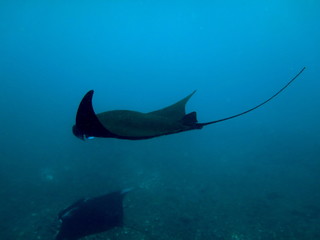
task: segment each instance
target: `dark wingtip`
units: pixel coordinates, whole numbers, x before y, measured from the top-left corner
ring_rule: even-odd
[[[135,189],[132,187],[130,188],[126,188],[122,190],[121,191],[122,196],[123,195],[128,193],[129,192],[133,191]]]
[[[76,125],[82,124],[86,121],[88,120],[88,115],[89,113],[95,115],[94,111],[92,107],[92,101],[94,90],[90,90],[85,94],[80,103],[79,106],[77,113],[76,120]]]
[[[89,90],[84,96],[82,100],[82,102],[85,98],[87,100],[91,98],[91,101],[94,93],[94,90]]]
[[[197,89],[193,91],[190,95],[190,97],[194,95],[197,91]]]
[[[76,123],[73,128],[73,132],[75,136],[83,140],[92,137],[116,137],[118,136],[114,134],[107,130],[102,124],[98,118],[95,113],[92,105],[92,101],[94,90],[89,90],[85,95],[81,101],[79,105],[78,110],[76,116]]]
[[[73,134],[77,137],[83,140],[84,140],[85,136],[91,136],[93,133],[93,129],[98,121],[92,106],[92,101],[94,90],[90,90],[85,94],[80,103],[78,109],[76,116],[76,123],[73,127]]]

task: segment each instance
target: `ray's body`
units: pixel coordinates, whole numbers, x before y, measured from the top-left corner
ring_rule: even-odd
[[[147,113],[143,113],[135,111],[125,110],[120,110],[108,111],[97,114],[93,111],[92,100],[94,91],[90,90],[83,98],[78,109],[76,119],[76,123],[73,127],[73,134],[82,140],[93,137],[113,138],[135,140],[152,138],[164,135],[173,134],[190,130],[203,128],[204,126],[232,119],[250,112],[260,107],[270,101],[285,89],[306,69],[304,68],[283,87],[268,99],[252,108],[240,113],[225,118],[204,123],[198,123],[196,113],[197,112],[185,113],[185,105],[195,92],[195,91],[186,97],[176,103],[162,109]]]

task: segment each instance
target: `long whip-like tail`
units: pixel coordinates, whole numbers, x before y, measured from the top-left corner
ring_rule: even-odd
[[[288,83],[272,96],[263,102],[254,107],[250,109],[235,115],[221,119],[204,123],[199,123],[199,125],[204,126],[211,124],[212,124],[228,120],[234,118],[235,118],[250,112],[260,107],[270,101],[278,95],[284,90],[304,71],[306,67],[303,67],[298,74],[295,75]]]

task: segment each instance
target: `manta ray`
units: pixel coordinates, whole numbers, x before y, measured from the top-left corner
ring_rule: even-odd
[[[112,192],[104,195],[92,198],[84,198],[77,201],[59,213],[58,217],[61,223],[60,229],[55,239],[58,240],[76,240],[86,236],[103,232],[111,229],[115,227],[121,227],[123,224],[123,199],[126,193],[133,189],[124,189],[124,190]]]
[[[88,91],[83,98],[79,105],[76,117],[76,122],[73,128],[73,134],[82,140],[89,139],[96,137],[105,138],[114,138],[132,140],[148,139],[161,136],[183,132],[196,129],[201,129],[205,126],[235,118],[248,113],[260,107],[268,102],[278,95],[292,83],[305,69],[304,67],[283,87],[268,99],[252,108],[237,114],[217,120],[202,123],[198,123],[196,111],[186,114],[185,110],[185,106],[188,101],[193,95],[195,91],[179,101],[162,109],[146,113],[136,111],[124,110],[116,110],[108,111],[96,114],[92,106],[93,90]]]

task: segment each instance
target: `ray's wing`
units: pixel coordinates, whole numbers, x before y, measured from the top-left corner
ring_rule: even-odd
[[[86,93],[79,105],[76,117],[76,123],[73,127],[73,131],[74,135],[83,140],[89,137],[116,137],[114,134],[109,131],[102,125],[94,111],[93,107],[92,106],[92,100],[94,92],[95,91],[91,90],[90,91]]]
[[[193,91],[193,92],[184,98],[177,102],[167,107],[163,108],[162,109],[150,112],[148,114],[156,115],[166,117],[171,119],[174,121],[178,121],[184,118],[185,114],[186,116],[185,110],[185,106],[188,101],[193,95],[196,91]]]

